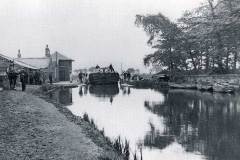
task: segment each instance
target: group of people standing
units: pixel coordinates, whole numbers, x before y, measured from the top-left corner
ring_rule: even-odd
[[[26,84],[36,85],[40,85],[46,82],[46,76],[44,72],[39,70],[32,70],[28,72],[24,69],[18,70],[15,69],[14,64],[15,63],[11,63],[7,69],[6,73],[9,81],[9,85],[11,90],[13,90],[15,89],[18,77],[20,78],[20,80],[22,87],[22,91],[25,91],[26,87]],[[52,83],[52,74],[49,74],[49,82]]]
[[[46,78],[45,74],[38,70],[34,71],[30,71],[28,76],[29,78],[29,84],[34,85],[32,84],[37,85],[42,85],[40,84],[45,83],[46,79]]]
[[[107,67],[100,68],[100,67],[98,64],[95,68],[97,72],[103,72],[104,73],[109,72],[113,73],[111,72],[115,72],[115,71],[112,64],[111,64]]]
[[[123,80],[129,81],[131,78],[131,74],[128,72],[124,72],[123,75]]]
[[[20,81],[22,85],[22,91],[25,91],[26,87],[27,79],[28,75],[26,71],[23,69],[19,71],[16,71],[14,67],[14,65],[15,64],[11,63],[7,70],[7,75],[9,82],[10,89],[13,90],[15,89],[16,84],[18,76],[20,76]]]
[[[82,83],[86,83],[86,82],[88,79],[88,73],[84,73],[80,72],[78,75],[79,82]]]

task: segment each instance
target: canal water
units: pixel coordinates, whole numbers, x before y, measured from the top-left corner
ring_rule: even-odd
[[[190,90],[168,90],[138,89],[126,87],[110,86],[83,86],[78,88],[62,90],[56,94],[59,102],[66,105],[73,114],[81,116],[86,112],[95,122],[100,130],[104,128],[105,134],[109,137],[113,139],[119,136],[130,141],[131,153],[137,152],[140,160],[140,147],[142,150],[143,160],[201,160],[205,159],[214,160],[240,160],[240,95],[215,94]]]

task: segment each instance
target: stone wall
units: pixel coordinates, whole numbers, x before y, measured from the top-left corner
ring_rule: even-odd
[[[200,83],[206,83],[214,85],[216,83],[226,83],[236,85],[240,85],[240,74],[225,74],[223,75],[194,75],[188,76],[178,77],[177,81],[181,81],[185,83],[189,83],[193,84]]]

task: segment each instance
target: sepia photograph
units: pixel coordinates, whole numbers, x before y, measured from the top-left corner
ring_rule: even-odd
[[[0,154],[0,160],[240,160],[240,0],[0,0]]]

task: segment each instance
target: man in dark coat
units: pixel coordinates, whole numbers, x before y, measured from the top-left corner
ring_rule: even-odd
[[[79,82],[82,83],[83,74],[81,72],[78,74]]]
[[[35,85],[39,85],[40,83],[40,74],[38,70],[36,71],[35,71],[34,75]]]
[[[18,74],[14,69],[13,76],[13,89],[15,89],[16,84],[18,76]]]
[[[31,70],[29,73],[29,83],[32,85],[34,81],[33,71]]]
[[[53,73],[51,71],[49,74],[49,81],[51,85],[53,81]]]
[[[22,91],[25,91],[26,87],[26,82],[27,72],[25,70],[21,70],[20,73],[20,79],[22,86]]]
[[[14,64],[12,61],[7,70],[7,74],[9,81],[10,89],[15,89],[16,82],[17,78],[17,73],[14,68]]]
[[[7,73],[8,78],[9,82],[10,89],[11,89],[15,88],[13,87],[14,81],[13,77],[14,75],[13,70],[8,70]]]
[[[100,66],[98,65],[97,64],[96,69],[100,69]]]
[[[109,68],[111,72],[114,72],[114,69],[111,63],[109,67]]]

